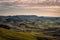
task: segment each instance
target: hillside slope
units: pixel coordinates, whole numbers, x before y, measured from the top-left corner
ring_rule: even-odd
[[[12,30],[9,30],[4,28],[0,28],[0,40],[55,40],[54,37],[45,35],[40,33],[40,35],[35,35],[35,33],[31,33],[25,32],[26,33],[22,32],[16,32]]]

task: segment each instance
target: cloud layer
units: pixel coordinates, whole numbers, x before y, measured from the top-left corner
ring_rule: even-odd
[[[16,16],[17,14],[19,15],[19,12],[20,14],[22,13],[22,14],[28,14],[29,13],[29,14],[33,14],[34,15],[35,14],[35,15],[40,15],[40,13],[42,13],[41,15],[45,15],[48,14],[48,16],[53,14],[50,14],[51,12],[56,9],[51,9],[51,10],[48,10],[48,9],[47,10],[45,9],[45,10],[40,9],[42,7],[44,8],[46,6],[46,8],[51,7],[53,8],[56,7],[56,8],[60,8],[60,0],[0,0],[0,16],[1,14],[8,15],[10,14],[11,15],[11,13],[13,13],[13,15],[16,13]],[[59,15],[60,12],[57,15]],[[36,13],[38,13],[36,14]],[[46,10],[46,11],[45,10]],[[51,10],[52,10],[52,11]],[[55,11],[54,11],[55,12]],[[42,12],[43,12],[43,13]],[[47,13],[46,12],[47,12]],[[50,13],[49,12],[50,12]],[[49,13],[49,14],[48,13]],[[56,14],[56,13],[55,14]]]
[[[42,6],[40,5],[45,6],[60,6],[60,0],[0,0],[0,6],[3,6],[1,5],[6,6],[29,6],[30,4],[30,6],[34,5],[38,5]]]

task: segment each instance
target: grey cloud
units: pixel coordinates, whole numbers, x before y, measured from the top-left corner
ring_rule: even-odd
[[[1,2],[0,5],[0,10],[8,8],[13,5],[7,2]]]
[[[0,2],[0,14],[2,12],[6,12],[10,10],[11,9],[13,8],[9,7],[13,5],[12,4],[8,2]]]
[[[5,0],[0,0],[0,1],[4,1]]]
[[[20,4],[24,5],[22,4],[27,5],[25,4],[30,5],[38,5],[49,6],[60,6],[60,1],[59,3],[60,0],[46,0],[42,2],[37,1],[37,4],[36,1],[32,1],[34,2],[30,1],[32,2],[28,3],[29,1],[26,2],[16,1],[12,4],[14,5],[22,5]]]
[[[12,6],[17,7],[18,7],[18,4],[20,8],[22,4],[23,5],[25,5],[22,7],[27,6],[37,5],[50,6],[60,6],[60,2],[58,1],[51,0],[50,2],[50,0],[46,0],[42,2],[37,1],[37,3],[35,3],[35,0],[33,4],[32,1],[29,3],[28,3],[30,0],[26,2],[22,2],[19,0],[16,1],[12,0],[15,2],[12,2],[8,0],[0,0],[1,1],[0,4],[0,8],[3,7],[1,8],[5,7],[3,8]],[[4,1],[4,2],[3,3],[3,1]]]
[[[0,5],[3,6],[10,6],[13,5],[8,2],[1,2]]]

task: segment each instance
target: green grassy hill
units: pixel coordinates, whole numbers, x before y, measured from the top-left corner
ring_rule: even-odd
[[[26,32],[16,32],[12,30],[9,30],[4,28],[0,28],[0,40],[54,40],[53,37],[48,36],[41,34],[38,36],[36,36],[34,32],[30,33]]]
[[[25,33],[19,32],[21,33],[19,33],[9,30],[2,28],[0,28],[0,40],[35,40],[35,37],[34,39],[33,35]]]

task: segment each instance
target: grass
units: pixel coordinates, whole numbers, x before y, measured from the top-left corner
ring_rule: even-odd
[[[9,30],[2,28],[0,28],[0,40],[35,40],[35,37],[34,39],[33,35],[21,32],[17,33],[19,32],[16,32]]]
[[[9,30],[4,28],[0,28],[0,40],[53,40],[53,38],[49,37],[44,37],[47,35],[43,35],[41,32],[40,35],[36,36],[35,33],[36,32],[27,33],[29,32],[16,32],[12,30]]]

